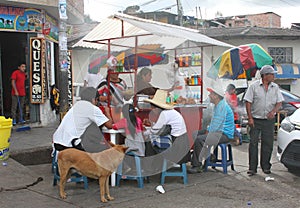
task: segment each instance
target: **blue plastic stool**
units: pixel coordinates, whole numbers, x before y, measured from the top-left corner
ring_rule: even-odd
[[[167,160],[165,159],[164,158],[162,171],[161,178],[161,184],[162,186],[165,182],[165,177],[169,176],[172,177],[183,177],[183,183],[186,184],[188,183],[187,172],[186,164],[184,163],[180,164],[181,171],[177,172],[171,171],[167,171]]]
[[[54,150],[52,156],[53,156],[52,163],[52,172],[54,173],[53,186],[56,186],[58,181],[60,180],[58,165],[57,160],[57,152],[59,151]],[[88,181],[86,176],[83,176],[77,173],[72,173],[69,182],[74,182],[78,183],[80,182],[84,182],[84,189],[87,189],[88,187]]]
[[[136,155],[136,154],[132,152],[129,152],[125,155],[133,156],[135,160],[136,170],[136,175],[127,175],[122,173],[123,163],[122,163],[118,166],[116,178],[116,186],[120,186],[120,180],[137,180],[139,189],[144,187],[144,179],[146,179],[148,183],[149,181],[149,177],[143,176],[142,177],[142,173],[140,157]]]
[[[234,170],[233,160],[232,151],[232,147],[230,143],[224,143],[222,144],[218,144],[218,146],[214,151],[214,154],[216,158],[216,160],[215,162],[211,162],[210,159],[210,154],[209,156],[206,160],[205,165],[205,171],[207,171],[208,166],[212,166],[212,168],[218,167],[222,167],[223,169],[223,173],[226,174],[227,174],[227,167],[231,165],[231,169]],[[219,146],[221,149],[221,159],[218,158],[218,148]],[[228,150],[228,155],[227,153],[227,148]],[[228,159],[227,157],[228,156]]]

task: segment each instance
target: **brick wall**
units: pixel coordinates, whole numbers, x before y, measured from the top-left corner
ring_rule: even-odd
[[[226,22],[225,24],[230,27],[239,27],[250,26],[255,27],[253,26],[261,27],[276,28],[280,28],[281,26],[281,17],[274,13],[270,12],[268,13],[264,13],[251,15],[237,16],[236,16],[231,19],[226,20]]]
[[[247,15],[248,20],[251,22],[251,26],[265,27],[276,28],[280,28],[281,26],[281,18],[280,16],[273,13],[263,13],[261,14],[251,15]]]

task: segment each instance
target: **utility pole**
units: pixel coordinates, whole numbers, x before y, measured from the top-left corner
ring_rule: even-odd
[[[59,79],[60,101],[59,100],[60,107],[60,113],[61,117],[69,110],[68,101],[68,62],[67,35],[67,24],[66,22],[68,18],[67,15],[67,0],[59,0],[58,11],[59,9],[59,18],[60,16],[59,23]]]
[[[179,25],[182,26],[183,26],[183,10],[182,5],[180,0],[177,0],[177,7],[178,17]]]

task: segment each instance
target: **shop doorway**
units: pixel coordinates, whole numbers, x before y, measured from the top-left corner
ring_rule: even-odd
[[[28,33],[6,32],[0,32],[0,68],[1,76],[0,74],[1,81],[0,85],[1,90],[0,101],[0,114],[6,117],[11,117],[11,82],[10,78],[13,71],[16,70],[19,62],[24,62],[28,63],[28,49],[27,45],[28,41]],[[25,119],[29,119],[29,110],[28,97],[26,97],[26,104],[23,111]],[[26,90],[28,91],[29,84],[29,80],[27,78],[26,85]],[[27,63],[27,72],[28,74],[29,67]]]

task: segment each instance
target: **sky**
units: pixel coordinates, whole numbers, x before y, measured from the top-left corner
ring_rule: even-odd
[[[261,13],[268,12],[273,12],[281,16],[281,26],[289,29],[292,23],[300,23],[300,0],[181,0],[184,15],[194,16],[199,18],[202,16],[203,19],[212,19],[216,17],[216,13],[220,12],[224,17],[229,16]],[[168,11],[173,13],[177,13],[176,0],[84,0],[85,4],[85,14],[89,14],[93,20],[99,21],[113,14],[125,10],[129,6],[138,5],[143,12],[160,11]],[[170,7],[172,8],[168,10],[163,10]]]

